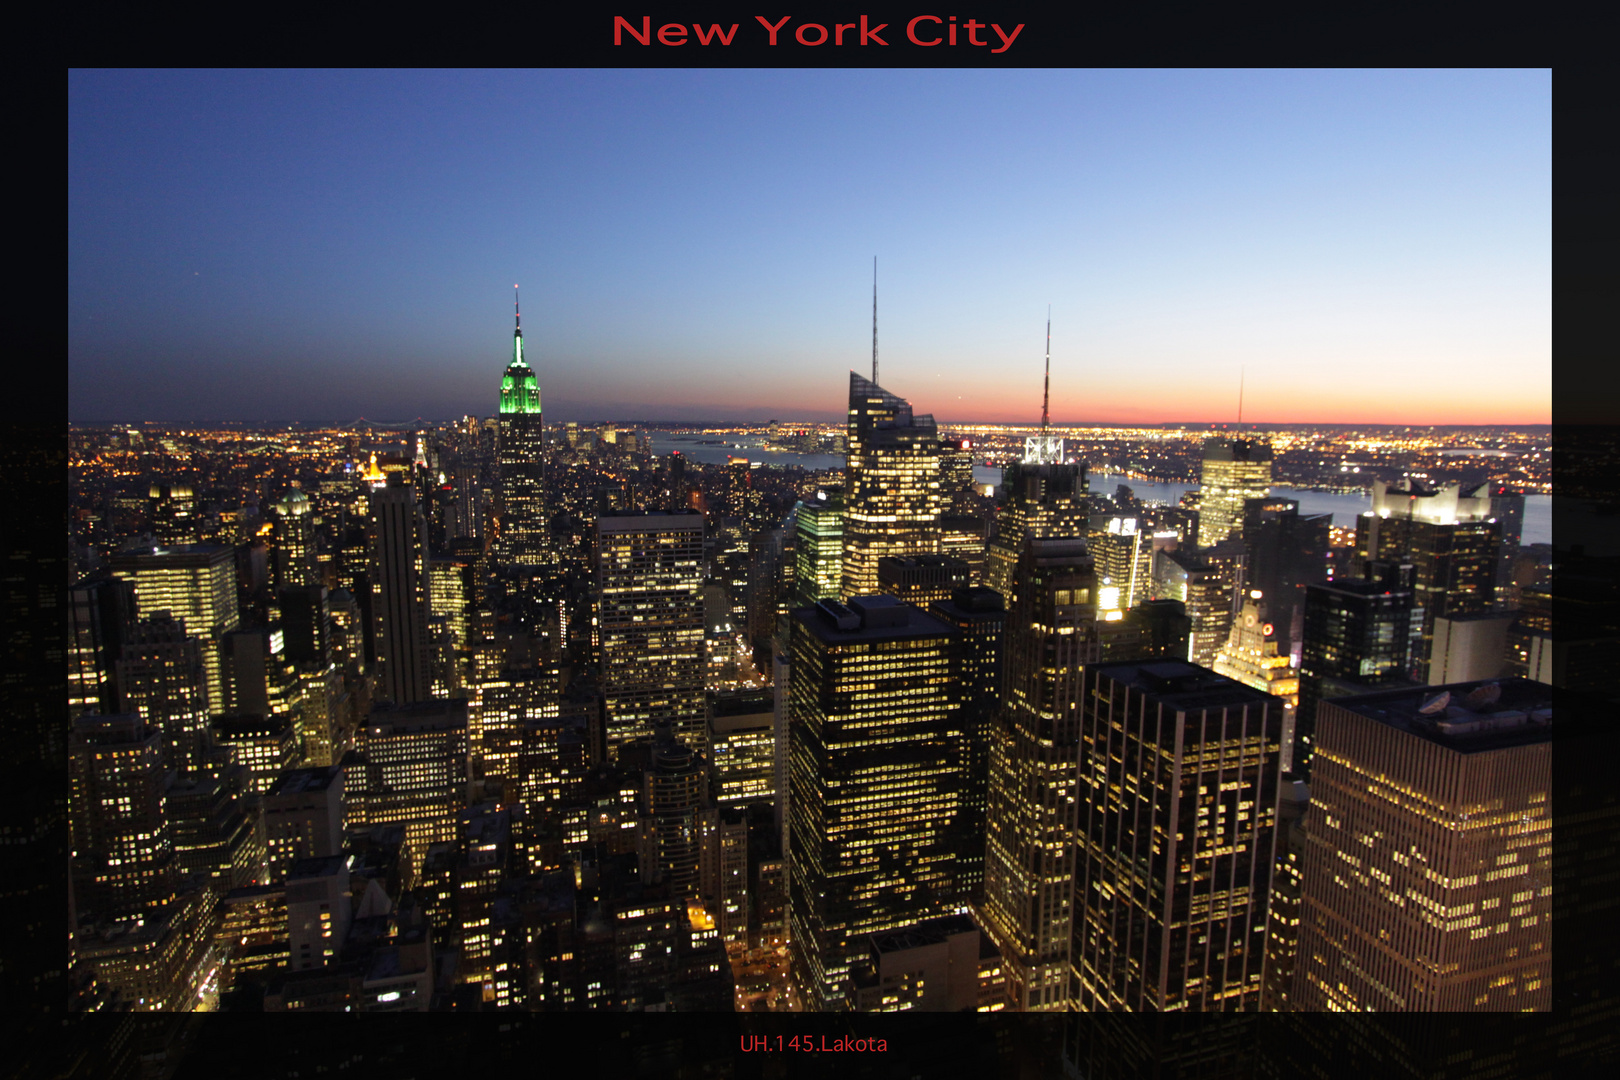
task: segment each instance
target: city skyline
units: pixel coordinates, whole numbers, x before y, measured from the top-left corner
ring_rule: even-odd
[[[70,79],[70,418],[75,422],[332,422],[491,414],[510,342],[506,290],[521,282],[530,304],[529,348],[551,420],[838,418],[845,370],[867,371],[872,254],[877,254],[883,381],[946,424],[1034,421],[1046,303],[1053,303],[1052,411],[1055,424],[1214,422],[1244,422],[1526,426],[1550,421],[1550,75],[1545,72],[1038,72],[73,73]]]

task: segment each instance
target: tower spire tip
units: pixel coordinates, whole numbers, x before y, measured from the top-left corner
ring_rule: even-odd
[[[875,385],[879,383],[878,374],[878,334],[877,311],[877,257],[874,256],[873,309],[873,334],[872,357],[872,381]]]

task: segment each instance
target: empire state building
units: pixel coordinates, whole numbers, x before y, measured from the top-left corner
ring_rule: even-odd
[[[512,359],[503,376],[500,390],[497,457],[500,488],[500,514],[496,557],[504,563],[537,566],[546,561],[547,537],[544,497],[543,414],[537,374],[524,359],[520,314],[515,303],[516,322]]]

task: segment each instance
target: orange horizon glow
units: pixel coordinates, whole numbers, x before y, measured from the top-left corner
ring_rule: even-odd
[[[1480,402],[1438,403],[1416,400],[1299,402],[1297,408],[1244,408],[1240,425],[1234,403],[1222,416],[1207,398],[1182,400],[1156,400],[1150,407],[1107,399],[1086,407],[1071,407],[1054,400],[1050,420],[1052,427],[1119,426],[1153,426],[1175,424],[1239,426],[1258,425],[1354,425],[1424,427],[1477,427],[1551,426],[1551,404],[1520,403],[1497,411]],[[992,404],[980,397],[972,411],[943,408],[919,397],[908,397],[917,414],[931,413],[940,427],[985,424],[1038,427],[1040,420],[1039,401],[1033,408],[1023,399],[1015,404]],[[758,399],[727,402],[710,397],[702,400],[672,395],[664,400],[664,406],[689,411],[708,407],[733,413],[756,412],[789,421],[806,414],[839,416],[845,411],[838,407],[807,409],[803,399],[788,407]],[[627,410],[620,406],[620,413],[646,412],[646,406]],[[905,398],[905,391],[885,387]]]

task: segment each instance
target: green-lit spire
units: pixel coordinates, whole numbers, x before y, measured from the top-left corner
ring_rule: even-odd
[[[502,378],[499,410],[500,414],[525,413],[540,414],[542,410],[537,375],[524,359],[521,329],[521,319],[516,290],[514,285],[515,330],[512,360]]]

